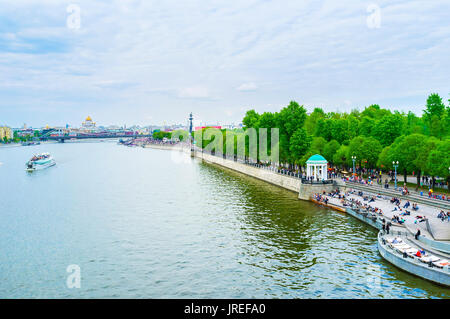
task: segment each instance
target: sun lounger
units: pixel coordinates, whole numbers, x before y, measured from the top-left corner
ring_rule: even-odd
[[[426,263],[439,261],[441,259],[435,256],[431,255],[429,256],[428,256],[420,258],[421,261]]]
[[[394,240],[395,238],[397,241],[396,245],[397,244],[401,243],[403,242],[401,238],[395,237],[385,237],[385,238],[387,242],[392,244],[392,243]]]
[[[410,246],[409,245],[404,243],[399,243],[401,244],[392,244],[391,243],[392,247],[397,248],[402,248],[407,249],[412,247]]]
[[[405,251],[409,249],[412,247],[406,244],[403,245],[395,246],[395,250],[403,254],[403,253],[407,252]]]
[[[446,266],[450,266],[450,261],[446,260],[442,259],[444,260],[441,260],[433,262],[433,265],[438,266],[436,267],[442,268]]]
[[[391,247],[392,248],[399,251],[401,249],[405,250],[412,247],[410,247],[410,246],[404,243],[400,243],[398,244],[389,244]]]

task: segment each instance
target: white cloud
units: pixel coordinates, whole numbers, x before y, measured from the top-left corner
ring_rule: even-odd
[[[437,91],[444,97],[448,96],[450,60],[450,29],[448,25],[449,1],[378,0],[382,22],[380,28],[369,29],[366,24],[368,4],[357,0],[335,1],[286,1],[281,6],[278,2],[252,0],[240,2],[220,1],[158,1],[118,0],[107,2],[81,0],[77,2],[81,9],[81,27],[78,33],[66,28],[67,3],[55,0],[32,1],[18,0],[3,4],[0,16],[0,109],[2,120],[14,127],[24,122],[37,126],[47,123],[54,125],[76,122],[94,109],[103,123],[132,123],[145,118],[146,114],[154,114],[154,122],[184,122],[190,110],[208,122],[218,121],[226,108],[231,121],[240,122],[242,104],[261,112],[267,110],[269,103],[271,111],[288,104],[291,98],[306,106],[322,105],[325,110],[333,110],[347,99],[351,99],[351,105],[344,104],[343,109],[377,103],[383,106],[410,108],[419,114],[422,108],[411,106],[425,104],[427,92]],[[259,94],[242,94],[256,90]]]
[[[252,82],[248,83],[244,83],[240,85],[237,89],[239,91],[254,91],[258,88],[256,84]]]
[[[196,99],[197,98],[202,99],[211,97],[209,95],[208,89],[205,87],[199,86],[195,86],[197,87],[190,87],[184,88],[180,90],[178,96],[182,98],[192,98]]]

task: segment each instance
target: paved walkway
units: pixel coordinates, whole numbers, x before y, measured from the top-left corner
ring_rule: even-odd
[[[433,235],[441,240],[450,241],[450,224],[447,220],[443,221],[436,216],[440,213],[440,209],[422,204],[418,204],[419,210],[414,212],[411,207],[414,202],[410,201],[411,206],[407,209],[411,215],[407,216],[401,216],[400,214],[406,210],[402,207],[406,203],[405,199],[400,201],[401,212],[399,209],[395,210],[397,206],[389,201],[391,198],[386,196],[376,197],[374,202],[364,201],[363,197],[358,195],[358,190],[354,190],[353,194],[349,192],[346,198],[350,199],[352,198],[359,201],[363,204],[369,205],[374,208],[378,208],[382,210],[382,213],[386,221],[391,220],[394,215],[404,219],[405,221],[404,226],[414,233],[420,228],[422,235],[426,235],[430,238],[434,238],[427,230],[426,222],[418,222],[417,216],[426,216],[429,222]],[[340,198],[327,196],[331,204],[342,206]],[[377,195],[374,193],[363,192],[363,196],[368,195],[369,199]]]

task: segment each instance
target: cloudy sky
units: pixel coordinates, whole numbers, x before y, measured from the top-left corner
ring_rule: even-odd
[[[412,0],[270,1],[257,0],[223,1],[157,1],[119,0],[115,1],[13,0],[0,0],[0,123],[16,127],[26,124],[34,126],[71,124],[78,126],[88,114],[101,125],[118,124],[141,124],[185,123],[189,112],[193,112],[195,117],[210,124],[240,122],[246,110],[253,108],[260,112],[278,110],[294,99],[310,110],[317,105],[328,111],[347,111],[376,103],[384,107],[421,114],[427,95],[436,91],[447,101],[450,91],[450,0],[416,1]]]

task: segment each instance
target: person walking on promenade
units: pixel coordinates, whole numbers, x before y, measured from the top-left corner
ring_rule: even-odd
[[[415,235],[415,239],[418,240],[418,238],[420,235],[421,234],[420,229],[417,229],[417,231]]]
[[[386,233],[389,234],[390,226],[391,226],[391,222],[388,222],[386,226]]]
[[[383,217],[382,222],[382,230],[384,234],[386,230],[386,228],[385,219]]]

